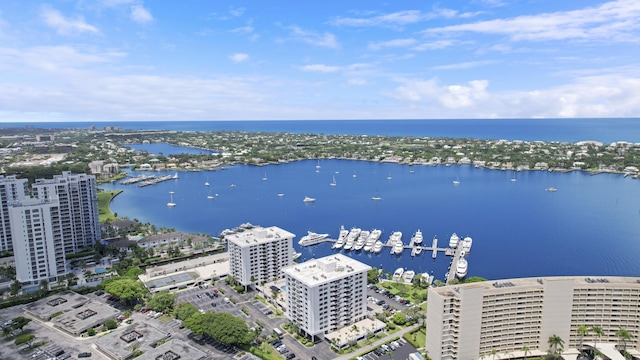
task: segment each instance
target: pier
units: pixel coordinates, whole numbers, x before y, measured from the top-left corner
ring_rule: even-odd
[[[462,251],[462,247],[463,246],[459,245],[454,249],[448,249],[453,251],[451,262],[448,271],[446,275],[446,282],[447,284],[456,277],[456,270],[458,263],[459,258]]]

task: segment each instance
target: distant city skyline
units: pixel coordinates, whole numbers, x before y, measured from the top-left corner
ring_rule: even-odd
[[[191,1],[187,2],[128,0],[52,0],[47,2],[11,0],[0,3],[0,67],[2,82],[0,89],[0,122],[171,120],[408,119],[619,117],[640,116],[640,3],[634,0],[600,1],[593,0],[539,1],[472,0],[463,2],[404,2],[334,1],[319,3],[284,1]]]

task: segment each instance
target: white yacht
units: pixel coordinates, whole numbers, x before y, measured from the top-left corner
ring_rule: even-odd
[[[179,177],[177,172],[173,175],[172,179],[178,179]]]
[[[377,229],[373,229],[370,233],[365,244],[364,249],[366,251],[372,251],[375,244],[379,239],[381,235],[381,230]]]
[[[393,275],[392,280],[397,281],[401,280],[404,273],[404,269],[401,267],[396,269]]]
[[[419,228],[416,233],[414,235],[412,239],[413,239],[414,246],[415,245],[419,245],[421,244],[423,240],[423,236],[421,231]]]
[[[415,249],[415,255],[417,255],[421,254],[421,253],[423,249],[421,246],[417,246]]]
[[[394,254],[398,255],[402,254],[402,252],[404,249],[404,244],[403,244],[401,239],[400,239],[396,241],[393,246],[392,251]]]
[[[346,242],[343,247],[346,250],[351,250],[360,234],[361,230],[360,228],[352,228],[348,235],[346,239]]]
[[[350,232],[343,227],[345,226],[341,226],[338,238],[336,242],[332,245],[332,249],[337,249],[341,248],[344,244],[349,233]]]
[[[380,253],[382,249],[384,244],[380,241],[377,241],[374,245],[373,249],[371,251],[374,253]]]
[[[176,205],[173,200],[173,196],[174,192],[173,191],[169,192],[170,194],[170,200],[167,204],[168,207],[175,207]]]
[[[353,250],[359,251],[360,250],[364,247],[369,236],[370,232],[367,230],[362,230],[359,235],[353,247]]]
[[[456,233],[453,233],[450,238],[449,245],[450,248],[456,248],[460,239]]]
[[[308,234],[302,237],[298,243],[299,245],[304,246],[314,245],[323,242],[323,240],[329,236],[329,234],[321,234],[308,231]]]
[[[412,282],[415,275],[415,272],[412,270],[407,270],[406,272],[405,270],[402,276],[404,282],[406,283],[410,283]]]
[[[330,182],[330,186],[335,186],[337,185],[336,180],[334,175],[333,178],[333,179],[331,183]]]
[[[464,278],[467,274],[468,269],[468,265],[467,260],[462,257],[460,257],[457,264],[456,271],[456,277],[460,278],[460,279]]]
[[[464,252],[469,253],[472,245],[472,238],[468,236],[462,240],[462,246]]]
[[[315,202],[316,199],[314,198],[310,198],[312,197],[305,196],[305,199],[304,197],[303,202],[307,203],[311,202]]]

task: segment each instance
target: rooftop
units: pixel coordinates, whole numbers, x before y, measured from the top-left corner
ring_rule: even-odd
[[[52,315],[58,313],[67,313],[82,306],[90,300],[89,298],[71,291],[63,291],[65,292],[58,293],[37,301],[30,304],[25,305],[24,310],[25,312],[38,318],[46,321],[50,320]]]
[[[98,349],[113,359],[126,359],[132,356],[136,348],[140,349],[146,353],[155,346],[159,342],[168,338],[169,334],[143,322],[139,322],[126,327],[122,327],[112,332],[97,338],[94,342]]]
[[[296,236],[294,234],[275,226],[264,228],[258,227],[225,236],[225,239],[241,247],[247,247],[259,244],[272,242],[283,239],[292,239]]]
[[[334,281],[356,273],[368,271],[372,267],[341,254],[336,254],[318,259],[312,259],[300,264],[293,265],[283,268],[283,272],[289,276],[309,286],[313,286]]]

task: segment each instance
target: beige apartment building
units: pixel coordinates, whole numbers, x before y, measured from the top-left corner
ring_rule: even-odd
[[[287,303],[286,316],[309,336],[323,336],[328,333],[352,324],[365,318],[367,314],[367,302],[366,298],[367,272],[372,267],[341,254],[335,254],[323,258],[310,260],[303,263],[290,266],[284,269],[286,284],[286,291]]]
[[[228,243],[229,265],[229,275],[245,287],[260,285],[283,277],[282,268],[293,264],[293,239],[296,235],[277,227],[273,226],[268,228],[256,227],[251,229],[225,236]]]
[[[596,326],[603,330],[603,335],[599,337],[592,332],[583,338],[583,343],[589,346],[595,346],[606,355],[620,341],[616,333],[622,327],[631,334],[631,339],[625,342],[630,353],[639,355],[640,313],[640,278],[620,277],[543,277],[534,278],[510,279],[430,288],[428,298],[426,348],[430,357],[435,360],[454,359],[479,359],[483,358],[508,359],[529,355],[534,356],[547,354],[549,349],[548,338],[557,334],[564,342],[565,353],[576,354],[580,343],[579,326],[584,325],[589,328]]]

